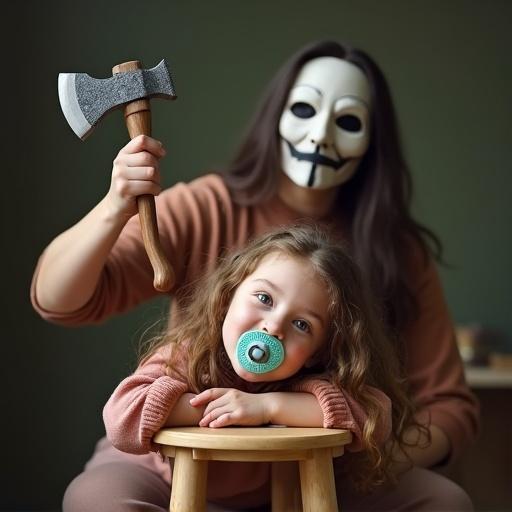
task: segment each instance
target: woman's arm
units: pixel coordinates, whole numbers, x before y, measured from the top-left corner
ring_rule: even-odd
[[[479,402],[466,384],[463,365],[456,344],[453,326],[444,297],[440,280],[434,263],[431,259],[426,265],[420,254],[416,254],[416,259],[411,257],[410,280],[415,292],[419,308],[419,316],[405,328],[402,335],[405,342],[406,362],[406,372],[412,397],[418,409],[416,416],[417,421],[429,429],[432,437],[432,443],[428,446],[420,442],[419,446],[407,449],[416,465],[428,467],[458,456],[475,438],[479,427]],[[412,429],[407,436],[414,441],[417,437],[416,429]]]
[[[90,300],[97,286],[100,276],[111,250],[128,220],[137,213],[136,196],[143,194],[158,195],[161,189],[160,184],[159,159],[166,153],[158,141],[144,136],[139,136],[128,143],[119,153],[114,162],[111,185],[108,193],[92,211],[76,224],[53,240],[46,249],[39,265],[35,289],[35,300],[42,309],[58,313],[65,313],[78,310]]]
[[[107,198],[105,198],[79,222],[53,240],[47,248],[41,261],[35,286],[35,293],[36,299],[41,308],[58,313],[66,313],[78,310],[91,298],[98,283],[99,278],[111,249],[119,236],[127,220],[116,216],[110,209]]]
[[[393,454],[393,470],[398,474],[410,468],[411,464],[426,468],[432,467],[446,459],[450,452],[450,444],[447,436],[440,428],[435,425],[429,426],[430,436],[430,444],[426,435],[414,428],[407,430],[404,435],[404,440],[413,446],[406,446],[402,448],[395,446]]]

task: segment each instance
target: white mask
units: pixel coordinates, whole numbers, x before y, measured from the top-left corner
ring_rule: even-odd
[[[318,189],[327,189],[340,185],[352,177],[369,145],[370,131],[369,121],[371,96],[369,83],[365,75],[357,66],[344,60],[333,57],[320,57],[306,63],[300,72],[291,90],[279,122],[279,133],[281,137],[281,157],[283,172],[295,183],[300,186]]]

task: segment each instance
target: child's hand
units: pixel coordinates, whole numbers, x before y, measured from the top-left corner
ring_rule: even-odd
[[[137,213],[136,196],[147,194],[157,196],[161,190],[159,161],[166,153],[160,142],[148,136],[140,135],[128,142],[119,152],[113,163],[111,186],[106,198],[111,209],[113,215],[130,217]]]
[[[229,388],[212,388],[202,392],[190,400],[190,404],[195,407],[202,405],[206,405],[202,420],[199,422],[199,426],[217,428],[232,425],[258,425],[267,424],[270,418],[270,414],[267,407],[268,402],[264,398],[265,394],[252,394]]]

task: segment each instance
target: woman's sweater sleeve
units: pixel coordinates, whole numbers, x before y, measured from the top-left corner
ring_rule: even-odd
[[[465,380],[464,369],[456,343],[453,325],[444,297],[441,283],[434,263],[431,259],[425,264],[425,259],[414,253],[411,259],[410,280],[418,301],[419,316],[407,326],[403,333],[406,351],[406,368],[411,392],[418,409],[417,418],[420,423],[437,426],[447,435],[451,447],[449,459],[456,458],[475,439],[479,429],[479,405],[475,396],[470,390]]]
[[[362,433],[368,417],[362,406],[346,392],[326,380],[319,378],[307,378],[291,386],[291,391],[312,393],[317,398],[322,410],[324,418],[324,428],[337,428],[350,430],[353,435],[353,439],[346,449],[354,452],[362,450]],[[390,437],[392,422],[391,401],[384,393],[371,386],[366,389],[380,404],[381,412],[375,434],[375,439],[378,444],[382,444]]]
[[[103,417],[108,439],[118,449],[125,452],[136,454],[142,454],[154,450],[152,443],[152,437],[162,426],[168,418],[169,414],[179,397],[188,390],[187,383],[167,376],[165,371],[168,354],[168,350],[163,349],[158,351],[149,358],[130,376],[123,380],[115,390],[105,405],[103,412]]]
[[[232,244],[232,223],[227,223],[226,217],[233,218],[229,193],[221,178],[214,175],[206,175],[187,184],[179,183],[161,193],[155,199],[160,239],[163,250],[174,272],[176,281],[169,293],[174,294],[184,285],[194,281],[208,264],[212,269],[216,264],[219,251]],[[33,307],[44,320],[70,326],[101,323],[112,316],[126,311],[158,295],[153,286],[153,272],[143,243],[138,216],[134,216],[127,223],[110,252],[93,294],[85,305],[74,311],[63,313],[47,310],[40,304],[36,292],[41,265],[45,257],[44,252],[39,259],[32,280],[30,296]]]

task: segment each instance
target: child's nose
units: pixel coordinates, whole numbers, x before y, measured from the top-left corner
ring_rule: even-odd
[[[273,320],[268,320],[264,322],[262,330],[273,336],[281,341],[284,339],[284,330],[281,322]]]

